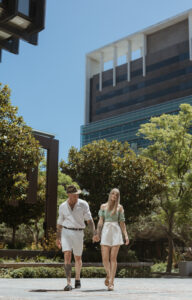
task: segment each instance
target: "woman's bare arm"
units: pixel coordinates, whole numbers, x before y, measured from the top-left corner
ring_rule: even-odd
[[[121,230],[124,236],[125,240],[125,244],[128,245],[129,244],[129,240],[127,231],[125,222],[124,221],[120,221],[120,224]],[[124,211],[123,207],[121,204],[120,211],[122,214]]]
[[[125,222],[121,221],[120,224],[121,229],[125,239],[125,244],[128,245],[129,243],[128,233],[127,232]]]
[[[101,234],[104,222],[103,217],[100,217],[97,225],[97,234],[100,240],[101,237]]]

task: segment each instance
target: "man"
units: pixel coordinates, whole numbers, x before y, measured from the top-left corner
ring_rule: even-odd
[[[64,252],[64,267],[67,279],[67,284],[64,289],[66,291],[72,290],[71,281],[71,265],[72,251],[74,256],[75,262],[75,288],[81,288],[80,275],[82,264],[83,238],[84,236],[85,220],[93,234],[93,241],[94,241],[96,233],[94,224],[89,207],[87,202],[78,198],[81,191],[77,189],[74,185],[67,186],[68,199],[60,205],[59,210],[59,215],[57,223],[57,236],[56,243],[59,249],[62,247],[62,251]]]

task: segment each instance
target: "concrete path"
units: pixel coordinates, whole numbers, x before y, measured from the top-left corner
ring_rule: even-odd
[[[109,292],[104,285],[104,279],[88,279],[84,278],[81,280],[82,284],[82,288],[78,290],[74,289],[69,292],[64,292],[63,288],[66,282],[65,279],[0,279],[0,300],[47,300],[51,299],[54,300],[60,299],[75,300],[80,299],[97,300],[101,297],[102,300],[123,300],[121,299],[131,300],[192,300],[192,279],[186,278],[172,278],[138,279],[134,278],[120,279],[115,279],[115,290]]]

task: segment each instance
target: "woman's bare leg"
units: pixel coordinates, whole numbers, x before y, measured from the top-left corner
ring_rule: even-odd
[[[110,277],[110,268],[111,268],[109,259],[110,257],[110,251],[111,247],[110,246],[102,245],[101,246],[102,261],[107,275],[107,276],[105,284],[108,285],[108,280]]]
[[[110,258],[110,277],[109,286],[113,286],[114,284],[114,280],[117,268],[117,257],[119,250],[120,246],[119,245],[117,246],[113,246],[111,247]]]

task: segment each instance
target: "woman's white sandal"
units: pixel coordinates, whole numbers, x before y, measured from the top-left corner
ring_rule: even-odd
[[[113,284],[109,284],[108,289],[108,291],[113,291],[114,289],[114,285]]]

